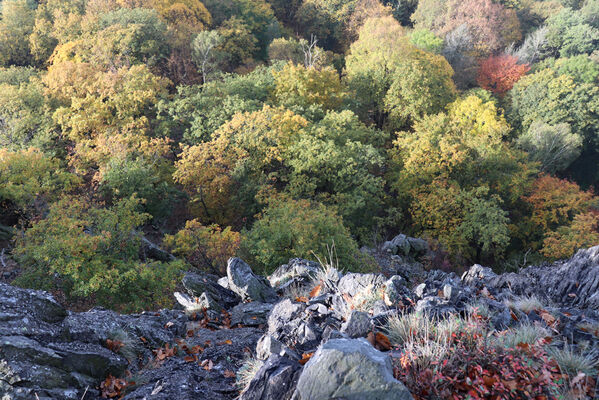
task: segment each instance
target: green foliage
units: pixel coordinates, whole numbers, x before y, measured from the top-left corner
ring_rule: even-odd
[[[245,23],[249,31],[257,40],[257,51],[256,56],[262,58],[266,58],[266,50],[272,38],[273,27],[276,32],[277,22],[271,7],[265,0],[229,0],[225,1],[219,0],[204,0],[204,4],[212,16],[214,26],[221,26],[224,22],[232,17],[237,17]]]
[[[174,188],[169,184],[170,176],[161,176],[161,171],[147,160],[141,157],[137,158],[124,158],[116,156],[109,159],[99,182],[99,190],[108,199],[113,202],[135,195],[144,201],[140,205],[143,210],[155,217],[163,217],[168,215],[171,210],[171,205],[175,196]]]
[[[289,183],[286,190],[295,197],[312,199],[316,199],[329,206],[334,206],[352,232],[364,242],[369,240],[375,220],[382,210],[384,195],[384,182],[378,173],[384,166],[384,160],[379,149],[383,144],[385,137],[381,132],[364,126],[351,111],[330,112],[318,123],[314,125],[289,147],[286,165],[290,167]]]
[[[7,0],[2,2],[1,10],[2,14],[0,22],[0,66],[7,66],[15,65],[20,66],[25,66],[30,64],[32,58],[28,38],[31,34],[33,30],[35,21],[34,12],[26,0]]]
[[[170,305],[170,296],[176,284],[183,264],[178,261],[167,263],[139,259],[141,240],[136,228],[148,220],[148,215],[137,212],[139,200],[134,197],[122,200],[110,208],[101,208],[80,198],[67,197],[51,206],[47,217],[37,222],[17,239],[15,254],[24,271],[16,282],[23,286],[47,290],[56,289],[63,291],[68,298],[91,297],[101,305],[123,311],[136,311],[149,307],[163,307]]]
[[[183,139],[185,143],[191,145],[210,140],[212,133],[229,120],[237,113],[257,111],[262,108],[262,104],[267,101],[274,86],[273,68],[260,67],[246,75],[226,75],[219,81],[213,81],[201,86],[179,86],[173,99],[164,99],[158,105],[161,128],[165,133],[177,140]]]
[[[295,64],[304,64],[304,53],[301,45],[299,41],[294,39],[278,38],[272,41],[268,49],[268,58],[271,63],[279,61],[291,62]]]
[[[0,149],[0,203],[9,202],[22,212],[30,213],[43,207],[46,203],[54,200],[63,192],[68,192],[78,184],[78,178],[62,169],[58,160],[45,155],[37,149],[30,148],[26,150],[12,151],[5,149]]]
[[[586,143],[597,143],[599,128],[599,87],[593,84],[583,83],[577,83],[570,75],[561,75],[553,69],[545,69],[532,74],[528,75],[519,80],[510,92],[511,102],[509,106],[509,116],[515,126],[520,128],[524,131],[529,129],[533,122],[542,121],[551,125],[562,123],[569,123],[573,133],[581,135]]]
[[[573,78],[578,83],[596,83],[599,77],[599,62],[586,55],[583,54],[571,57],[555,59],[551,58],[543,61],[536,66],[536,70],[541,70],[547,68],[551,68],[561,75],[567,75]]]
[[[342,220],[335,212],[321,204],[307,200],[273,199],[270,204],[262,213],[246,236],[244,242],[245,251],[251,256],[260,273],[265,274],[270,273],[280,265],[286,263],[290,258],[299,257],[310,259],[315,259],[314,253],[321,258],[328,254],[327,247],[334,244],[339,262],[340,268],[354,271],[364,271],[366,262],[359,253],[356,242],[352,238],[347,228],[343,225]]]
[[[330,67],[326,67],[321,69],[309,68],[289,63],[282,70],[275,72],[275,86],[273,94],[277,103],[300,114],[304,114],[309,109],[313,107],[317,107],[324,111],[339,109],[346,96],[346,92],[339,78],[337,71]]]
[[[443,48],[444,44],[443,38],[439,37],[432,32],[426,29],[418,29],[413,31],[410,35],[410,42],[415,46],[421,49],[432,53],[439,54]]]
[[[13,67],[6,70],[0,71],[0,115],[2,115],[2,123],[0,127],[0,146],[12,149],[23,149],[31,146],[46,150],[50,150],[57,135],[54,129],[54,124],[51,117],[52,107],[51,101],[44,95],[44,88],[34,71],[26,69]]]
[[[397,128],[404,126],[405,122],[418,120],[426,115],[440,112],[446,105],[454,100],[456,93],[456,89],[452,80],[453,70],[447,61],[441,56],[418,50],[414,50],[397,64],[393,77],[393,81],[384,99],[385,107],[389,114],[390,126]]]
[[[570,126],[566,123],[562,123],[552,126],[542,122],[534,122],[527,131],[518,138],[518,144],[523,150],[527,151],[531,160],[539,162],[542,170],[549,173],[553,173],[564,170],[580,155],[582,144],[582,138],[578,135],[571,132]]]
[[[563,57],[568,57],[580,54],[589,54],[599,48],[599,31],[593,16],[565,7],[558,13],[550,17],[547,21],[548,32],[547,37],[548,44],[554,53]]]
[[[413,48],[403,34],[403,28],[392,17],[367,19],[360,31],[358,40],[353,43],[346,58],[346,73],[348,85],[355,94],[354,99],[354,108],[363,119],[372,119],[380,129],[385,125],[387,117],[384,101],[387,92],[393,81],[393,77],[398,61]]]

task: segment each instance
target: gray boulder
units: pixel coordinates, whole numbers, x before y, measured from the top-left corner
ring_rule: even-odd
[[[382,247],[382,250],[395,255],[414,256],[414,257],[426,254],[429,249],[428,242],[424,239],[409,237],[404,234],[399,234],[390,241],[385,242]]]
[[[185,288],[192,297],[201,297],[205,292],[207,298],[214,302],[221,304],[221,307],[226,308],[232,307],[239,303],[241,299],[239,295],[218,283],[219,282],[218,277],[208,274],[186,273],[182,280],[182,283]]]
[[[272,354],[276,354],[282,356],[295,360],[299,360],[300,356],[294,351],[276,339],[269,335],[263,335],[258,342],[256,346],[256,356],[258,359],[265,360],[269,358]]]
[[[278,297],[268,281],[263,277],[254,274],[249,265],[237,257],[228,259],[227,272],[228,282],[230,289],[239,295],[244,300],[264,302],[272,302],[277,301]]]
[[[355,338],[364,337],[372,330],[371,319],[367,313],[359,311],[353,310],[350,314],[346,321],[341,327],[341,331],[351,338]]]
[[[314,262],[298,258],[293,258],[286,264],[280,265],[268,278],[268,279],[272,287],[281,290],[291,285],[304,285],[309,284],[318,273],[320,269],[319,264]]]
[[[365,339],[332,339],[323,344],[306,364],[297,384],[295,395],[297,400],[317,400],[334,399],[361,400],[365,399],[376,400],[407,400],[413,398],[404,385],[393,377],[392,365],[388,356],[372,347]]]
[[[409,306],[414,298],[414,293],[405,286],[407,282],[401,276],[395,275],[384,283],[383,298],[386,305],[391,306],[398,306],[402,308]]]
[[[272,303],[250,302],[252,303],[241,303],[231,309],[231,325],[234,326],[238,325],[249,326],[255,326],[266,325],[268,316],[273,308]]]
[[[240,400],[290,400],[295,390],[295,385],[301,370],[301,366],[297,361],[293,361],[285,357],[274,354],[266,360],[246,389],[240,396]]]

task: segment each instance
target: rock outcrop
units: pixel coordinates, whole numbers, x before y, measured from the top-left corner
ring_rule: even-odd
[[[393,377],[389,347],[380,347],[375,340],[391,316],[418,312],[419,318],[446,318],[455,315],[467,315],[473,308],[483,310],[492,329],[503,330],[523,324],[539,325],[565,338],[574,345],[599,346],[599,338],[586,327],[599,326],[599,246],[580,251],[570,259],[549,265],[531,266],[519,272],[499,275],[481,265],[473,265],[462,277],[438,270],[418,273],[421,279],[414,281],[416,275],[342,273],[332,268],[325,271],[310,261],[295,259],[277,269],[268,279],[255,274],[248,264],[237,258],[229,260],[226,277],[192,273],[185,274],[182,284],[185,290],[175,295],[186,310],[165,310],[126,315],[100,308],[78,313],[67,311],[49,294],[0,284],[0,391],[2,400],[31,399],[94,399],[103,394],[130,400],[155,399],[273,399],[315,400],[332,398],[355,399],[412,399],[405,387]],[[242,389],[236,381],[236,374],[247,358],[256,358],[261,364]],[[305,289],[320,285],[310,297],[284,297],[290,282]],[[535,306],[517,307],[523,296],[534,296],[543,303],[542,310]],[[419,248],[407,239],[412,249]]]

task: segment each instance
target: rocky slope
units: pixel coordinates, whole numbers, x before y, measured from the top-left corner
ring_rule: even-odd
[[[599,246],[580,251],[571,259],[550,265],[532,266],[517,273],[496,275],[489,269],[475,264],[462,276],[436,271],[418,273],[404,261],[424,251],[423,243],[403,236],[385,244],[388,275],[343,273],[333,268],[322,269],[315,263],[295,258],[267,278],[254,274],[249,265],[237,258],[229,260],[226,278],[189,272],[183,279],[184,292],[174,294],[183,309],[125,315],[98,308],[80,313],[68,312],[47,293],[16,288],[6,284],[0,286],[0,399],[94,399],[102,396],[127,399],[233,399],[241,395],[236,381],[250,369],[243,361],[253,357],[258,360],[256,370],[250,373],[240,399],[412,399],[411,395],[403,384],[394,378],[392,364],[393,350],[376,342],[376,332],[383,332],[387,318],[399,312],[441,317],[464,313],[474,305],[488,310],[489,324],[500,330],[531,322],[543,324],[575,345],[582,342],[598,347],[599,339],[589,326],[599,326]],[[535,308],[513,306],[525,296],[534,296],[544,303],[543,312],[550,312],[554,319],[549,321]]]

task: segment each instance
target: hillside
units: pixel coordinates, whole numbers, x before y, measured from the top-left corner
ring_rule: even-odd
[[[0,322],[4,343],[0,348],[0,385],[17,397],[61,398],[194,398],[199,392],[213,398],[282,398],[296,393],[294,399],[413,397],[417,399],[500,398],[592,398],[597,371],[596,316],[598,302],[595,248],[599,241],[599,0],[0,0],[0,297],[7,301]],[[322,380],[321,361],[349,368],[353,362],[369,365]],[[339,286],[349,275],[368,281],[363,294]],[[230,288],[232,264],[247,266],[239,284],[248,294]],[[210,291],[189,288],[189,276],[210,281]],[[290,260],[298,260],[298,271],[280,275]],[[196,327],[204,338],[181,343]],[[305,338],[278,328],[295,324]],[[246,375],[248,382],[234,386],[234,379]],[[248,379],[265,362],[253,384]]]

